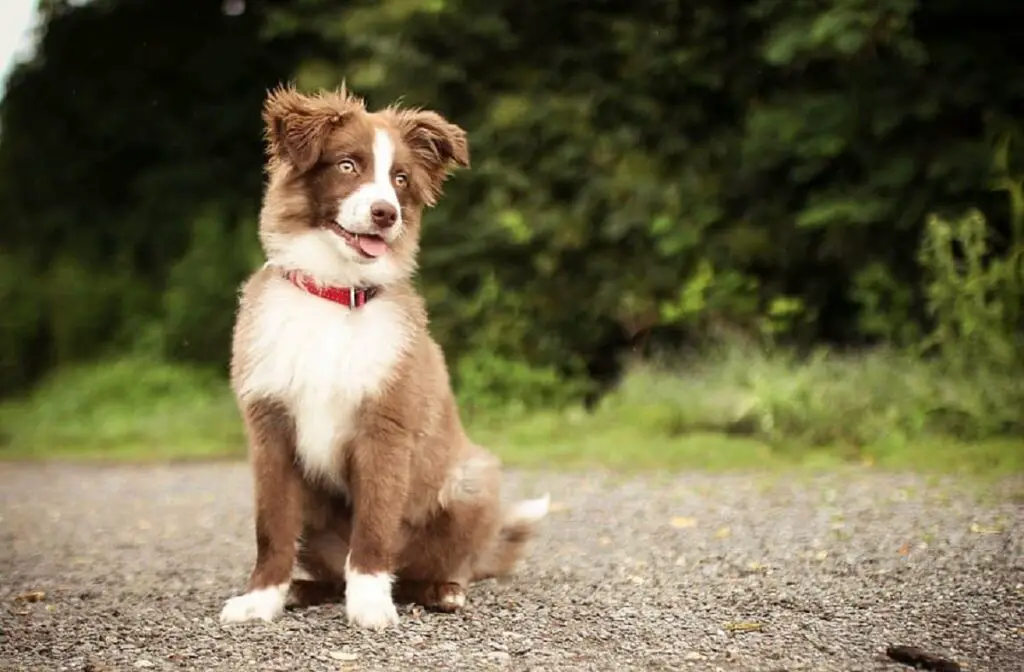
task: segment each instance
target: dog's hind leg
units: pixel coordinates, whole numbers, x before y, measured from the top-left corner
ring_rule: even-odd
[[[454,613],[464,606],[466,601],[466,586],[457,582],[438,582],[407,580],[399,579],[395,587],[395,600],[400,603],[413,603],[421,605],[429,609],[449,613]]]
[[[407,563],[399,573],[395,598],[400,602],[413,602],[434,610],[451,613],[465,606],[468,586],[473,582],[489,578],[500,578],[512,573],[525,551],[527,543],[535,534],[537,525],[548,513],[550,499],[546,496],[538,499],[521,501],[513,505],[498,518],[495,514],[497,506],[492,503],[457,504],[444,512],[412,541],[406,553]]]
[[[500,501],[501,472],[498,460],[482,449],[478,448],[453,470],[439,496],[440,507],[429,520],[410,537],[402,554],[397,598],[401,601],[414,602],[435,610],[453,612],[464,606],[469,584],[476,579],[508,574],[522,554],[526,542],[532,535],[535,525],[547,512],[548,502],[546,498],[521,502],[504,513]]]
[[[345,587],[344,581],[340,582],[323,581],[308,579],[293,579],[289,587],[287,602],[287,608],[302,608],[326,604],[336,604],[344,601]]]

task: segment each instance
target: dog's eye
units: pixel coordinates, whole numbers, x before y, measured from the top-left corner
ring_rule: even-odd
[[[394,178],[395,185],[399,187],[403,187],[407,186],[408,182],[408,176],[404,173],[397,173]]]
[[[342,173],[356,173],[357,167],[354,161],[350,159],[344,159],[337,165]]]

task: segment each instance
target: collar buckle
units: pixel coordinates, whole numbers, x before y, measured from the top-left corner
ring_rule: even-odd
[[[351,310],[364,306],[370,298],[376,296],[378,288],[372,287],[366,288],[321,286],[312,278],[296,270],[284,271],[284,276],[297,287],[311,294],[347,307]]]

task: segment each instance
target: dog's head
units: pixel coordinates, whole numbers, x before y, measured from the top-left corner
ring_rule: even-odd
[[[466,133],[433,111],[390,107],[374,112],[367,111],[362,100],[344,90],[307,95],[285,86],[269,93],[263,111],[267,141],[269,182],[261,222],[261,239],[271,263],[310,273],[321,281],[351,286],[384,285],[407,278],[415,271],[423,208],[435,204],[451,168],[470,165]]]

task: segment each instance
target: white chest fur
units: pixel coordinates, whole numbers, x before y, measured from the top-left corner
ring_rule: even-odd
[[[355,310],[306,293],[283,279],[274,279],[258,303],[254,337],[250,340],[246,360],[247,366],[239,382],[239,394],[244,401],[270,397],[286,403],[295,421],[298,455],[308,476],[341,485],[336,481],[338,447],[354,433],[357,409],[365,399],[379,393],[392,372],[407,343],[407,331],[397,306],[385,300],[373,300]]]

